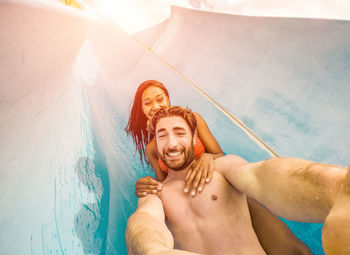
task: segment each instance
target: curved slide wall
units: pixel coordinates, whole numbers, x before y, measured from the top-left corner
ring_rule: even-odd
[[[271,156],[261,148],[243,131],[193,88],[173,68],[202,88],[210,96],[235,115],[282,156],[297,156],[330,163],[346,164],[349,137],[346,131],[349,104],[344,97],[349,94],[348,78],[349,42],[345,32],[349,30],[349,23],[344,21],[295,19],[258,18],[207,13],[174,8],[170,19],[163,24],[134,36],[150,46],[151,52],[107,20],[97,20],[87,11],[69,10],[53,5],[37,6],[4,1],[0,3],[0,47],[1,79],[0,135],[1,149],[0,192],[1,254],[125,254],[124,234],[126,219],[135,210],[134,184],[137,178],[151,173],[140,165],[131,140],[124,132],[131,100],[138,84],[147,79],[159,79],[169,87],[173,104],[187,105],[203,115],[225,152],[238,154],[250,161],[262,160]],[[316,254],[321,254],[319,225],[293,225],[299,236],[306,241]],[[305,44],[302,36],[323,39]],[[320,146],[332,152],[325,157],[317,150]],[[327,54],[327,50],[338,54]]]
[[[198,86],[222,106],[241,120],[281,156],[292,156],[336,164],[349,164],[349,135],[347,131],[350,125],[349,114],[349,104],[350,87],[348,83],[350,76],[350,21],[320,19],[290,18],[254,17],[203,12],[181,8],[173,7],[171,19],[163,27],[163,31],[157,40],[150,40],[140,32],[139,39],[146,42],[153,51],[178,71]]]

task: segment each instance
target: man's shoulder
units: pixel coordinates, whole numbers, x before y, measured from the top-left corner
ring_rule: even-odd
[[[160,198],[155,194],[148,194],[147,196],[139,198],[138,201],[138,210],[141,211],[152,211],[157,208],[162,208],[162,203]]]
[[[138,213],[147,213],[156,218],[160,219],[164,218],[164,214],[162,202],[160,198],[157,195],[153,194],[149,194],[146,196],[138,199],[138,207],[136,211]]]
[[[239,156],[231,154],[216,158],[215,161],[216,166],[229,165],[241,165],[249,163],[246,160]]]
[[[243,165],[248,163],[247,161],[240,157],[236,155],[225,155],[227,156],[220,157],[215,159],[215,171],[221,174],[221,175],[225,175],[225,172],[236,167],[239,167]]]

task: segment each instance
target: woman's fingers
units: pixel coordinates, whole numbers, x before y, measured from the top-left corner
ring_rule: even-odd
[[[142,190],[140,189],[145,190],[161,190],[162,186],[162,184],[160,183],[156,185],[151,185],[145,184],[147,185],[142,184],[138,184],[136,188],[137,191]]]
[[[139,179],[136,183],[135,188],[135,192],[136,196],[141,197],[145,196],[148,194],[155,194],[162,189],[162,184],[158,182],[153,178],[148,176],[147,176]]]
[[[203,190],[206,183],[207,175],[207,171],[206,171],[204,172],[203,172],[202,176],[201,176],[199,185],[197,191],[200,192]]]
[[[212,178],[214,170],[214,160],[212,156],[210,155],[205,155],[203,154],[200,158],[195,161],[191,166],[185,181],[185,187],[184,192],[187,193],[190,191],[191,196],[195,196],[197,192],[202,192],[207,182],[208,184]]]
[[[211,180],[213,176],[215,165],[214,160],[212,160],[208,162],[209,164],[207,175],[207,178],[205,180],[206,183],[209,183]]]
[[[147,177],[143,177],[139,179],[138,178],[137,185],[138,183],[143,184],[150,184],[157,185],[158,183],[155,179],[149,176],[145,176]]]
[[[206,174],[207,170],[202,166],[202,162],[201,161],[197,161],[193,164],[192,165],[190,171],[189,171],[185,185],[185,189],[184,192],[186,193],[190,191],[191,196],[195,196],[198,190],[199,192],[204,189],[204,185],[200,185],[201,183],[202,178],[204,175],[204,179],[206,178]]]
[[[136,196],[141,197],[143,197],[149,194],[156,194],[160,191],[162,190],[156,189],[139,189],[135,191]]]
[[[196,172],[198,168],[194,167],[199,163],[195,161],[191,166],[186,178],[185,182],[185,186],[184,191],[185,193],[189,192],[191,186],[193,186],[193,180],[195,177],[197,173],[198,172]]]
[[[204,186],[205,185],[200,185],[202,177],[204,177],[204,181],[206,177],[206,172],[207,172],[206,168],[202,166],[202,163],[199,167],[198,165],[195,167],[198,167],[198,170],[194,170],[195,173],[196,171],[196,174],[192,182],[191,196],[195,196],[198,190],[200,192],[203,190]]]
[[[147,195],[149,193],[145,192],[135,192],[136,196],[139,197],[143,197]]]

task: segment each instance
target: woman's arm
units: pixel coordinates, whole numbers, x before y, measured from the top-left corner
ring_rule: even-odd
[[[225,155],[224,154],[220,146],[213,135],[212,134],[207,124],[200,114],[196,113],[194,113],[197,123],[197,134],[201,140],[205,148],[207,153],[214,154],[216,158],[217,157]]]
[[[147,195],[148,194],[155,194],[159,191],[161,190],[162,186],[161,182],[166,178],[167,174],[160,169],[156,152],[157,147],[156,149],[155,139],[152,139],[146,146],[146,153],[149,160],[155,172],[156,177],[158,181],[158,182],[153,178],[149,176],[143,177],[139,179],[136,183],[135,190],[135,194],[139,197],[143,197]]]
[[[158,162],[158,153],[156,143],[154,137],[146,146],[146,152],[148,159],[152,166],[155,172],[156,177],[159,182],[163,182],[167,176],[167,175],[168,174],[161,170],[161,169]]]
[[[186,179],[185,189],[184,190],[186,194],[189,190],[192,185],[191,194],[193,196],[195,196],[197,191],[200,192],[204,189],[205,183],[209,183],[212,177],[214,169],[214,159],[224,155],[222,150],[215,138],[212,134],[208,126],[203,118],[198,113],[194,113],[197,123],[197,134],[204,146],[207,153],[203,153],[199,158],[198,157],[192,165]]]

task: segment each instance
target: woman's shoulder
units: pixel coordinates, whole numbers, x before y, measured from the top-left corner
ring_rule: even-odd
[[[204,121],[203,117],[197,112],[193,112],[194,115],[198,123],[198,121]]]
[[[154,154],[157,148],[156,145],[155,139],[154,137],[151,141],[146,144],[146,150],[147,154],[151,154],[150,153]]]
[[[197,118],[202,116],[197,112],[193,112],[193,114],[194,114],[196,118]]]
[[[202,127],[207,125],[206,122],[200,114],[196,112],[193,112],[194,115],[196,119],[197,123],[197,127]]]

